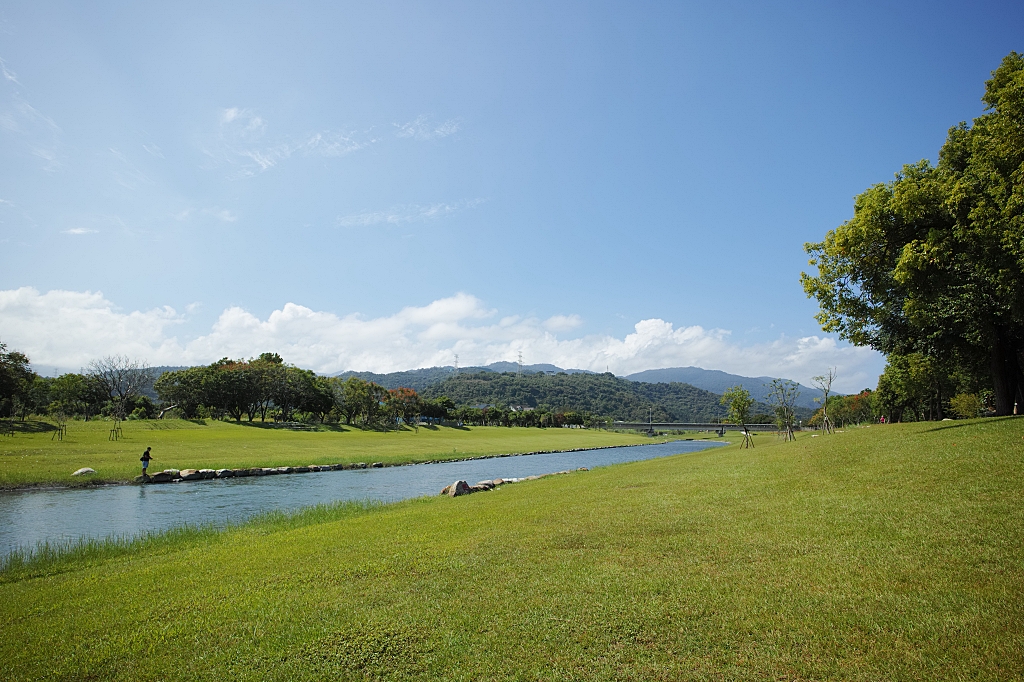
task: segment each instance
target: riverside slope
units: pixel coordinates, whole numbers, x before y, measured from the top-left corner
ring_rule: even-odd
[[[871,427],[797,442],[761,441],[754,451],[731,447],[547,478],[472,496],[424,498],[370,509],[323,510],[288,523],[259,522],[227,531],[149,545],[127,555],[82,560],[0,580],[0,655],[13,678],[194,679],[622,679],[887,679],[1020,679],[1024,665],[1024,419]]]

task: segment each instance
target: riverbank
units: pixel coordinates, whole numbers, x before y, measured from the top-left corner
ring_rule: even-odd
[[[360,430],[352,427],[329,427],[312,431],[293,431],[268,425],[214,421],[154,420],[123,423],[122,437],[116,441],[109,440],[110,422],[71,422],[65,439],[56,441],[43,424],[30,425],[14,436],[0,439],[0,490],[40,487],[73,487],[131,482],[140,472],[139,456],[146,447],[153,447],[152,470],[269,468],[381,462],[390,465],[456,460],[503,454],[579,449],[649,443],[647,436],[596,430],[486,427],[425,427],[385,432]],[[75,470],[88,467],[97,473],[74,477]]]
[[[0,585],[0,656],[12,678],[191,679],[534,679],[1016,679],[1024,667],[1024,420],[995,420],[879,426],[787,443],[766,436],[753,451],[733,446],[536,480],[470,496],[421,498],[389,505],[320,508],[217,532],[185,534],[114,556],[90,555]]]

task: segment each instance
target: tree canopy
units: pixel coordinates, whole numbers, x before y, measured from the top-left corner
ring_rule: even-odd
[[[818,275],[801,274],[802,284],[808,296],[818,300],[821,327],[859,345],[868,345],[888,355],[922,354],[954,368],[985,375],[993,390],[997,414],[1010,414],[1024,384],[1021,353],[1024,348],[1024,56],[1014,52],[1006,56],[985,87],[986,112],[969,126],[964,122],[950,129],[935,167],[925,160],[904,166],[892,182],[874,185],[856,198],[853,218],[827,234],[822,242],[805,244]]]

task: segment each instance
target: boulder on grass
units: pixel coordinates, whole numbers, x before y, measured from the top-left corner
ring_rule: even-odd
[[[178,473],[177,470],[167,470],[155,473],[149,477],[149,483],[167,483],[171,482],[176,478]]]
[[[459,480],[454,482],[442,490],[440,494],[452,497],[464,495],[471,493],[472,491],[467,482],[463,480]]]
[[[495,486],[495,482],[492,480],[479,481],[474,487],[489,490]]]
[[[215,470],[209,469],[200,469],[199,472],[201,474],[201,478],[205,480],[208,479],[212,479],[216,477],[216,473]]]
[[[297,467],[293,467],[293,473],[306,473],[310,472],[310,468],[307,466],[301,466]]]
[[[375,462],[371,464],[372,468],[383,468],[384,465],[383,462]]]
[[[220,469],[216,470],[215,474],[217,478],[227,478],[236,476],[234,470],[230,469]]]
[[[79,476],[96,473],[96,471],[89,467],[84,467],[77,470],[70,475],[75,476]]]
[[[198,470],[194,469],[184,469],[179,471],[179,476],[183,481],[199,480],[203,477]]]

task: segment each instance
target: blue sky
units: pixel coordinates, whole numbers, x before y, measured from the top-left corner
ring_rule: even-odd
[[[851,217],[853,196],[919,158],[935,159],[949,126],[982,114],[983,81],[1010,49],[1023,50],[1024,6],[1011,3],[484,3],[242,4],[5,3],[0,10],[0,338],[44,365],[74,369],[109,351],[131,353],[156,364],[181,364],[273,350],[315,370],[394,369],[449,363],[457,351],[463,364],[515,358],[623,372],[680,364],[801,379],[837,364],[845,391],[873,385],[883,361],[822,334],[797,279],[807,260],[801,246]]]

